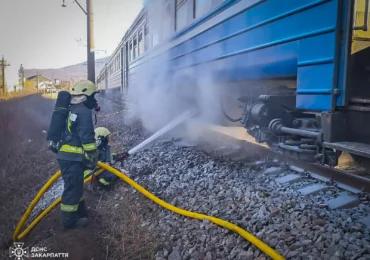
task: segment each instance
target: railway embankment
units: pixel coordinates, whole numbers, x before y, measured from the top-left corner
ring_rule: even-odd
[[[370,213],[370,204],[364,200],[356,207],[349,209],[329,209],[321,206],[325,199],[339,195],[340,191],[335,189],[322,190],[312,196],[302,196],[298,191],[304,183],[290,184],[277,180],[289,175],[288,171],[272,171],[282,167],[280,162],[261,158],[248,158],[243,161],[234,161],[211,150],[204,144],[181,141],[165,136],[132,156],[122,166],[130,177],[160,198],[178,207],[228,220],[252,233],[287,258],[292,259],[370,259],[370,230],[358,221]],[[268,259],[265,255],[247,241],[230,231],[219,227],[205,220],[201,221],[181,217],[161,208],[144,197],[128,185],[119,181],[112,191],[98,195],[86,194],[91,216],[88,228],[64,233],[59,230],[59,211],[54,209],[24,240],[26,246],[47,246],[51,252],[68,252],[71,259],[171,259]],[[1,174],[5,182],[1,182],[2,199],[1,204],[1,221],[8,224],[1,226],[2,242],[10,237],[18,220],[38,190],[57,169],[54,155],[47,150],[44,131],[47,127],[54,101],[36,95],[19,100],[0,110],[9,123],[0,129],[9,137],[1,139],[9,145],[2,159],[6,165]],[[146,139],[149,135],[136,119],[124,120],[130,112],[121,110],[123,105],[100,98],[102,108],[97,125],[108,127],[112,133],[111,140],[114,151],[125,151]],[[56,187],[46,195],[50,201],[60,195],[61,189]],[[9,245],[3,244],[2,256],[7,257]],[[38,210],[49,204],[44,201]],[[312,184],[316,180],[307,180]]]

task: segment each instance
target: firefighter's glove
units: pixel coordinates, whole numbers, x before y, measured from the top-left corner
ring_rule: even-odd
[[[93,151],[91,152],[87,152],[86,155],[87,159],[86,157],[86,165],[87,169],[94,170],[96,168],[98,160],[98,153],[97,151]]]
[[[49,148],[52,152],[57,153],[58,153],[58,152],[60,148],[60,143],[55,143],[57,142],[50,141],[49,146]]]
[[[128,152],[123,152],[125,153],[121,153],[114,155],[113,160],[117,162],[122,161],[128,158],[129,156]]]

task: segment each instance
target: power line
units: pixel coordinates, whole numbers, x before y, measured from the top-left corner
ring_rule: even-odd
[[[104,27],[104,32],[106,32],[107,20],[110,9],[111,0],[108,0],[108,6],[106,10],[106,12],[104,25],[103,29]]]

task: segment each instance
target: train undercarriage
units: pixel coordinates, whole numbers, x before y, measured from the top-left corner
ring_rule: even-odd
[[[249,135],[253,136],[256,142],[261,143],[265,143],[272,149],[277,149],[288,156],[311,163],[318,163],[330,166],[337,166],[339,158],[343,152],[350,154],[356,162],[370,169],[370,97],[366,98],[350,98],[348,106],[332,111],[318,113],[306,111],[301,111],[296,109],[296,97],[294,93],[291,89],[287,88],[284,90],[280,90],[280,93],[261,95],[257,97],[245,96],[238,99],[243,104],[244,110],[241,122],[246,129]]]
[[[331,95],[332,99],[332,105],[330,111],[310,111],[296,109],[296,88],[288,85],[284,88],[268,85],[257,94],[245,93],[238,97],[244,108],[241,122],[251,136],[259,143],[265,143],[273,149],[277,149],[287,155],[304,161],[334,166],[338,165],[338,160],[343,152],[351,155],[355,161],[370,170],[370,44],[370,33],[361,27],[361,22],[368,23],[367,19],[359,19],[363,13],[368,13],[369,7],[369,1],[363,1],[363,3],[358,3],[354,9],[354,16],[352,34],[347,36],[351,39],[348,46],[348,60],[347,66],[341,73],[346,86],[343,93],[336,93],[337,88],[333,87]],[[337,96],[345,96],[345,102],[339,106],[335,105]],[[291,79],[295,84],[298,79]]]
[[[326,164],[335,167],[338,163],[338,157],[341,154],[333,149],[324,147],[324,135],[322,117],[323,115],[298,111],[295,108],[296,98],[294,94],[286,95],[260,95],[257,100],[250,101],[251,97],[244,97],[239,100],[244,103],[244,112],[241,122],[246,129],[249,135],[253,136],[258,143],[265,143],[273,149],[277,149],[288,155],[304,161]]]

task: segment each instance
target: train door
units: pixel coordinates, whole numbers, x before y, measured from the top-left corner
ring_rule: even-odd
[[[362,111],[366,110],[370,112],[370,107],[365,109],[365,106],[370,106],[370,30],[368,18],[369,18],[369,4],[370,0],[355,0],[353,1],[349,1],[351,5],[349,8],[349,24],[351,27],[350,34],[347,35],[348,39],[347,59],[346,68],[345,79],[343,83],[346,87],[346,100],[342,103],[348,106],[348,109],[353,110],[358,109]]]
[[[345,4],[343,11],[343,26],[341,36],[342,41],[341,48],[341,53],[339,62],[338,87],[342,92],[336,101],[336,112],[325,114],[322,119],[324,138],[324,147],[327,147],[350,153],[351,155],[363,158],[370,158],[370,34],[368,22],[370,0],[342,0]]]

